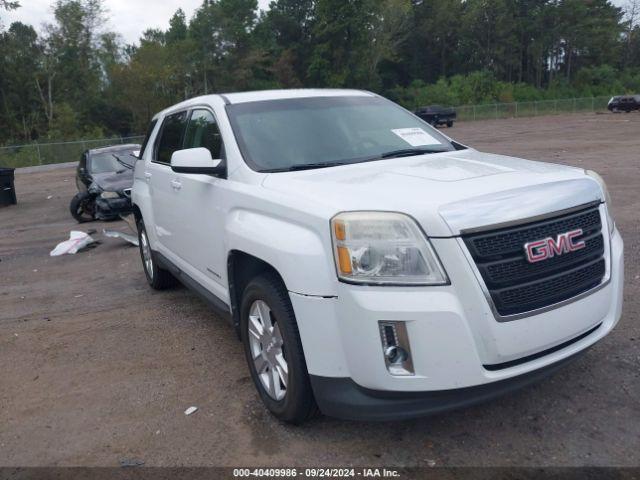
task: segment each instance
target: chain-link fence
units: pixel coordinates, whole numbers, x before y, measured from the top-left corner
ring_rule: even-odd
[[[587,112],[593,112],[606,110],[610,96],[605,97],[598,97],[563,99],[525,102],[501,103],[478,105],[462,106],[456,107],[457,114],[459,120],[475,120],[509,118],[539,116],[568,113]]]
[[[117,144],[134,143],[141,143],[145,136],[132,136],[130,137],[122,137],[64,142],[50,143],[36,143],[4,147],[0,147],[0,167],[22,167],[79,161],[82,153],[86,150],[96,148]]]

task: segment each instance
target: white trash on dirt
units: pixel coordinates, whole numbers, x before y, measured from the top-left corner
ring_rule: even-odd
[[[50,252],[50,256],[58,256],[66,254],[74,254],[91,244],[96,242],[91,236],[84,232],[78,231],[71,231],[69,240],[64,241],[60,243]]]
[[[194,406],[191,406],[185,410],[184,414],[188,416],[194,413],[198,410],[198,407]]]

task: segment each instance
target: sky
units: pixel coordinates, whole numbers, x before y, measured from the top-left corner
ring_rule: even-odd
[[[182,8],[190,19],[194,11],[202,2],[202,0],[103,0],[109,12],[109,22],[105,30],[115,31],[121,34],[126,43],[136,43],[144,30],[151,28],[167,29],[169,19],[178,8]],[[19,21],[33,25],[39,32],[43,23],[49,23],[53,21],[52,6],[53,0],[19,0],[22,6],[17,10],[10,12],[2,12],[1,22],[6,26],[10,25],[13,21]],[[271,0],[258,0],[260,7],[265,10]],[[614,5],[623,6],[627,0],[613,0]]]
[[[156,28],[167,29],[169,19],[178,8],[182,8],[189,20],[197,7],[201,5],[202,0],[103,0],[108,12],[109,21],[105,29],[117,32],[121,34],[126,43],[137,43],[143,31],[149,28]],[[8,27],[14,20],[33,25],[39,32],[43,23],[53,23],[52,5],[54,0],[19,0],[21,7],[11,12],[1,11],[0,22]],[[260,8],[266,9],[271,0],[258,0]]]

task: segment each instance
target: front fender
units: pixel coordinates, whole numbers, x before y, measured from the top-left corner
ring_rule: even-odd
[[[231,212],[228,217],[226,226],[227,238],[227,251],[238,250],[254,256],[269,264],[278,271],[289,291],[304,295],[325,296],[337,296],[335,267],[329,238],[323,238],[319,231],[324,227],[328,231],[329,226],[321,222],[316,226],[296,223],[260,212],[243,209],[238,209]]]

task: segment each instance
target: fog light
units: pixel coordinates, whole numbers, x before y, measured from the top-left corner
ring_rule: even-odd
[[[379,324],[383,353],[386,367],[390,374],[397,376],[401,376],[414,375],[414,370],[406,326],[406,323],[402,321],[380,321]]]
[[[401,347],[395,346],[391,346],[386,348],[385,353],[385,358],[392,364],[400,364],[404,362],[408,359],[408,353]]]

